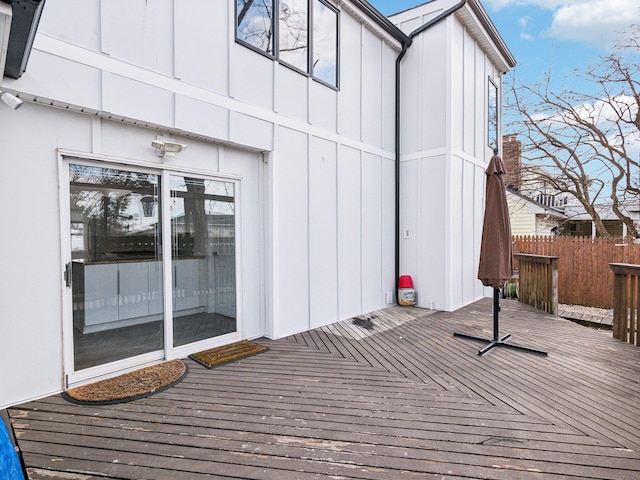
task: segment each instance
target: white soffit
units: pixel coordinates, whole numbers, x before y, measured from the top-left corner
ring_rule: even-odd
[[[402,50],[402,46],[400,42],[365,15],[358,9],[348,0],[338,0],[333,2],[342,10],[347,12],[355,18],[370,31],[380,38],[398,53]]]
[[[493,62],[501,73],[505,73],[517,63],[495,27],[481,5],[474,0],[469,0],[464,7],[457,11],[456,15]]]

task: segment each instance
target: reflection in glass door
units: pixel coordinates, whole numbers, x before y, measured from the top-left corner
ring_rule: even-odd
[[[171,200],[170,205],[172,252],[173,306],[173,346],[176,347],[230,333],[236,330],[235,218],[234,183],[223,181],[172,175],[170,192]]]
[[[72,297],[73,301],[73,322],[74,370],[76,371],[160,350],[164,347],[163,283],[161,246],[160,179],[158,175],[92,166],[69,164],[69,171]]]

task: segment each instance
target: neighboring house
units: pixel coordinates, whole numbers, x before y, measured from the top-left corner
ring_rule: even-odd
[[[582,205],[574,203],[569,203],[565,210],[567,216],[567,220],[562,226],[562,234],[572,236],[589,236],[593,237],[598,236],[596,226],[591,217],[585,211]],[[596,204],[595,208],[603,223],[609,235],[622,238],[629,235],[629,230],[625,224],[619,219],[613,211],[611,204]],[[623,213],[632,219],[637,229],[640,225],[640,212],[637,206],[622,206]]]
[[[526,196],[513,189],[507,189],[507,200],[511,223],[512,235],[545,236],[559,235],[562,227],[567,218],[562,210],[551,207],[549,207]]]
[[[530,165],[524,166],[522,160],[522,145],[515,135],[506,135],[502,138],[503,158],[506,172],[505,177],[505,184],[507,188],[507,199],[513,235],[548,236],[560,234],[562,226],[567,218],[564,211],[567,200],[567,195],[554,190],[545,179],[544,169]]]
[[[500,137],[501,76],[516,64],[478,0],[437,0],[386,19],[364,0],[240,1],[181,0],[177,2],[88,0],[2,1],[0,27],[12,23],[2,89],[25,103],[17,112],[0,104],[0,130],[3,136],[0,242],[2,329],[0,408],[61,391],[66,387],[243,339],[285,336],[393,305],[398,273],[413,275],[419,305],[451,311],[486,295],[476,276],[483,216],[484,170]]]
[[[591,217],[577,200],[569,194],[555,189],[549,180],[549,172],[542,167],[523,163],[521,158],[522,146],[515,135],[505,135],[503,139],[503,157],[507,172],[505,179],[513,235],[547,235],[594,236],[598,234]],[[595,208],[600,216],[607,231],[611,236],[622,237],[627,236],[628,228],[614,213],[611,204],[596,204]],[[622,211],[640,226],[640,210],[637,200],[621,207]]]

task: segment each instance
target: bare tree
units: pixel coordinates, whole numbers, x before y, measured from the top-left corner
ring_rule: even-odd
[[[569,89],[554,91],[551,87],[551,77],[548,73],[544,82],[531,86],[514,81],[509,85],[511,100],[505,107],[517,120],[509,124],[509,130],[518,135],[523,144],[522,155],[524,160],[544,168],[547,173],[538,173],[557,191],[569,194],[576,198],[593,220],[601,236],[609,235],[594,205],[608,203],[617,217],[627,226],[630,234],[638,235],[636,226],[623,207],[637,201],[640,188],[638,149],[640,141],[640,45],[637,40],[640,28],[635,25],[625,38],[610,55],[600,58],[594,66],[585,72],[575,72],[575,76],[585,81],[587,93]]]

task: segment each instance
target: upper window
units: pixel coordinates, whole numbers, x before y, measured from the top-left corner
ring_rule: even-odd
[[[338,41],[337,35],[338,29],[338,12],[320,0],[314,0],[313,37],[313,57],[312,72],[313,76],[333,86],[337,86],[337,63]]]
[[[309,36],[309,23],[308,0],[280,0],[279,4],[278,33],[279,42],[278,55],[279,59],[300,70],[307,72],[308,68]]]
[[[274,50],[273,46],[274,42],[273,27],[273,8],[275,0],[236,0],[236,32],[237,38],[257,49],[269,54],[273,54]]]
[[[238,41],[261,52],[274,57],[299,71],[309,74],[320,81],[334,87],[338,87],[338,11],[324,0],[236,0],[236,37]],[[274,12],[278,12],[278,17],[274,19]]]

